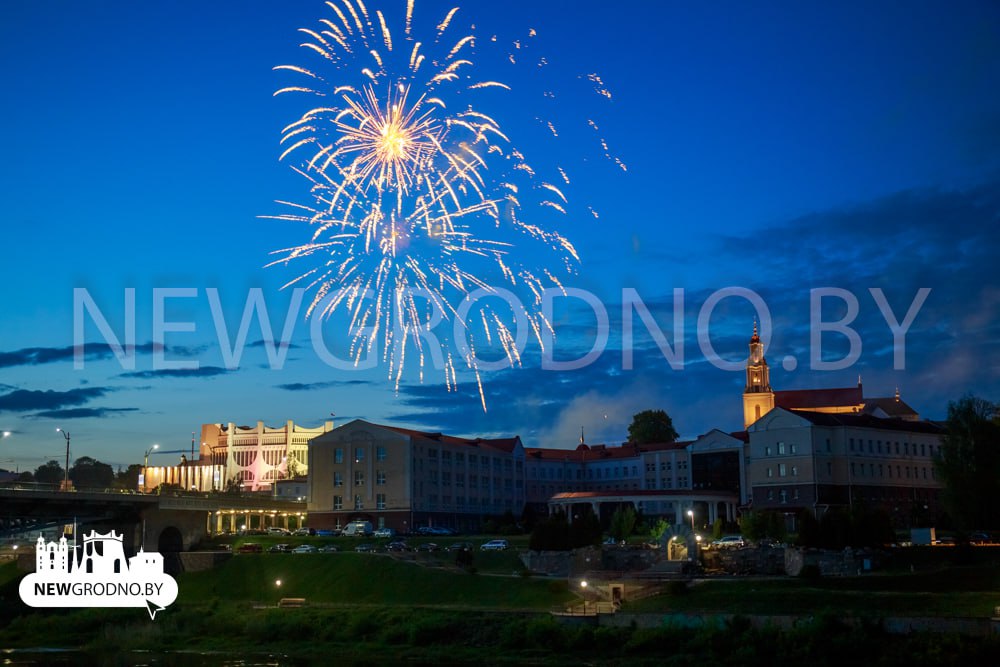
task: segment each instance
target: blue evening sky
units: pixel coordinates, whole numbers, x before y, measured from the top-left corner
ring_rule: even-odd
[[[472,437],[519,434],[528,446],[573,447],[584,427],[589,442],[621,443],[632,414],[646,408],[666,408],[683,436],[741,428],[742,375],[708,363],[698,341],[698,314],[709,295],[728,286],[756,291],[771,312],[768,355],[775,389],[848,386],[862,375],[867,395],[888,396],[896,389],[926,418],[943,418],[948,402],[968,392],[1000,400],[1000,241],[1000,8],[993,2],[695,3],[669,2],[463,2],[448,35],[476,34],[475,73],[510,84],[510,92],[488,91],[485,103],[529,161],[548,177],[558,165],[569,175],[567,216],[538,222],[563,232],[580,252],[580,263],[563,284],[593,293],[610,314],[610,336],[603,355],[581,369],[561,372],[543,369],[537,343],[529,342],[520,368],[483,373],[488,411],[481,410],[475,378],[459,369],[457,391],[447,391],[439,370],[410,366],[397,387],[384,363],[369,371],[331,369],[314,352],[309,323],[300,312],[284,368],[271,369],[256,319],[238,368],[225,371],[206,290],[217,287],[232,340],[250,288],[261,288],[278,337],[291,294],[279,288],[299,273],[292,267],[265,268],[271,252],[308,241],[306,225],[261,218],[285,212],[276,200],[310,203],[307,183],[279,160],[281,129],[311,107],[308,97],[271,93],[302,80],[272,67],[290,63],[317,68],[331,83],[362,83],[356,71],[338,70],[298,45],[332,11],[320,0],[285,2],[67,2],[13,0],[0,4],[0,60],[4,64],[0,177],[5,252],[0,270],[0,428],[12,432],[0,445],[0,467],[34,468],[64,446],[57,426],[73,435],[73,457],[90,455],[115,464],[135,463],[150,444],[179,450],[205,422],[320,424],[334,411],[338,422],[355,417]],[[857,295],[860,357],[837,371],[810,368],[810,289],[836,287]],[[674,289],[683,289],[683,368],[672,368],[639,324],[633,369],[622,364],[622,298],[627,287],[636,290],[673,344]],[[83,318],[87,351],[83,369],[73,367],[74,288],[86,288],[118,337],[125,335],[125,290],[135,288],[136,368],[124,369],[108,351],[91,317]],[[707,331],[716,352],[730,362],[744,358],[755,309],[733,296],[716,306]],[[595,318],[584,305],[563,301],[555,310],[556,359],[581,357],[595,339]],[[193,288],[195,297],[166,299],[166,320],[193,323],[194,330],[166,333],[166,358],[199,364],[195,372],[154,368],[153,288]],[[903,368],[895,368],[893,337],[869,289],[880,288],[899,321],[921,288],[932,289],[906,334]],[[413,36],[428,35],[454,3],[416,0]],[[399,44],[405,1],[372,2],[368,10],[382,9]],[[847,337],[825,333],[822,358],[830,362],[848,354]],[[324,329],[330,349],[344,352],[344,325],[335,318]],[[844,316],[844,302],[829,298],[821,315],[827,322]],[[595,72],[612,96],[596,94]],[[543,130],[550,119],[559,130],[558,140]]]

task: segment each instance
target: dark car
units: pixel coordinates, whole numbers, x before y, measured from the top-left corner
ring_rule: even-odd
[[[262,545],[255,543],[244,543],[238,548],[238,553],[262,553],[263,549]]]
[[[410,550],[408,546],[405,541],[394,541],[387,544],[386,549],[389,552],[405,552]]]
[[[464,551],[470,551],[474,549],[473,543],[468,542],[456,542],[448,545],[447,549],[449,552]]]
[[[417,550],[421,552],[435,552],[441,550],[438,544],[431,542],[419,544]]]
[[[375,545],[368,543],[364,543],[356,546],[354,551],[361,553],[369,553],[375,551]]]
[[[290,552],[290,548],[288,544],[276,544],[268,548],[268,553],[286,553]]]

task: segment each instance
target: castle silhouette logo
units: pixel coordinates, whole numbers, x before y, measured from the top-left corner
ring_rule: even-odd
[[[112,531],[106,535],[92,531],[85,538],[80,554],[75,553],[78,547],[70,547],[65,537],[48,543],[40,535],[36,544],[36,571],[24,577],[20,583],[19,592],[24,603],[33,607],[146,607],[151,619],[176,599],[178,591],[176,581],[163,571],[163,559],[160,553],[141,551],[127,560],[122,549],[122,536]]]

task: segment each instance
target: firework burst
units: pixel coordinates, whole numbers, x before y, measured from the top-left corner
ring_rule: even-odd
[[[339,310],[347,314],[353,362],[374,354],[382,356],[397,387],[407,363],[407,348],[415,350],[421,381],[427,356],[442,368],[448,388],[457,386],[455,348],[461,365],[474,373],[484,411],[486,406],[476,346],[499,348],[509,364],[519,364],[524,341],[519,322],[543,345],[543,329],[550,327],[540,310],[543,289],[562,286],[558,274],[569,274],[580,259],[569,240],[551,229],[552,216],[565,216],[568,200],[560,188],[541,179],[509,138],[498,120],[477,107],[477,97],[511,90],[505,83],[477,76],[474,34],[451,34],[458,8],[447,11],[422,40],[418,39],[413,0],[406,3],[405,16],[395,32],[381,9],[372,13],[362,0],[326,2],[331,14],[314,29],[301,29],[316,66],[283,65],[274,69],[292,72],[299,81],[274,93],[307,95],[320,101],[282,130],[282,158],[310,182],[309,203],[280,202],[289,210],[272,218],[307,223],[313,230],[308,242],[281,250],[273,264],[308,263],[303,272],[286,284],[314,289],[309,316],[329,317]],[[462,341],[436,334],[441,349],[430,349],[424,334],[438,323],[434,315],[461,325]],[[525,244],[543,248],[549,259],[531,266],[519,258]],[[459,306],[476,294],[517,294],[517,299],[479,301],[473,310]],[[570,182],[561,167],[557,177]]]

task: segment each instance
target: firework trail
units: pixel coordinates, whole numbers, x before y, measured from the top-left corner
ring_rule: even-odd
[[[446,340],[436,350],[423,337],[441,319],[460,323],[464,340],[455,340],[462,364],[474,373],[483,409],[487,408],[476,350],[494,349],[512,365],[519,364],[524,341],[519,322],[543,345],[542,330],[551,327],[539,310],[543,289],[562,286],[558,274],[571,274],[579,258],[570,240],[550,229],[550,221],[566,215],[567,198],[558,186],[541,179],[495,118],[479,109],[478,96],[509,94],[506,83],[479,77],[475,62],[477,36],[452,31],[459,8],[449,10],[423,34],[411,0],[405,3],[405,17],[396,25],[379,10],[373,11],[360,0],[326,2],[330,14],[314,28],[300,29],[315,66],[282,65],[274,69],[292,72],[298,82],[274,93],[306,95],[318,101],[281,132],[282,158],[310,183],[309,203],[282,202],[287,212],[270,218],[307,223],[313,231],[308,242],[281,250],[270,265],[307,262],[308,268],[284,286],[302,285],[315,290],[308,315],[329,318],[338,310],[347,314],[353,362],[374,354],[382,357],[397,388],[407,364],[407,347],[415,351],[421,380],[428,355],[442,370],[449,389],[457,386],[456,363],[446,337],[436,330],[434,340]],[[520,260],[524,244],[544,249],[548,258],[539,269]],[[518,294],[517,300],[482,299],[471,309],[460,306],[476,294]],[[553,180],[568,185],[569,178],[561,167]]]

